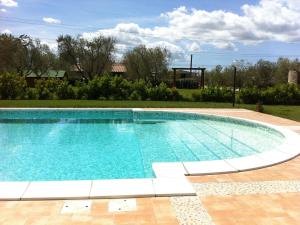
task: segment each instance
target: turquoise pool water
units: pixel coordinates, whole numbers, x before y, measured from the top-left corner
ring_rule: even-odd
[[[37,181],[60,180],[84,180],[134,178],[153,178],[152,163],[157,162],[196,161],[227,159],[251,155],[274,149],[284,141],[284,137],[279,132],[264,126],[243,121],[210,116],[169,112],[134,111],[129,110],[12,110],[0,110],[0,181]]]

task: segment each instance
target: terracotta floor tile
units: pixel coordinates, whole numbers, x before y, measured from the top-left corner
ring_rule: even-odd
[[[114,223],[119,225],[128,224],[156,224],[156,221],[154,216],[152,213],[148,214],[131,214],[126,213],[122,214],[118,214],[114,216]]]
[[[103,225],[128,224],[136,225],[155,224],[178,224],[175,214],[171,206],[169,198],[142,198],[137,200],[137,210],[132,212],[112,213],[108,212],[108,204],[109,200],[93,200],[90,212],[84,213],[64,214],[60,214],[64,201],[47,201],[7,202],[1,202],[0,207],[0,225],[7,225],[11,224],[22,225],[58,225],[62,224],[66,225],[73,224],[99,224]]]
[[[12,219],[7,219],[2,221],[1,224],[2,225],[25,225],[26,221],[26,219],[22,218],[24,219],[20,218],[10,218]]]
[[[249,195],[243,195],[228,197],[214,196],[201,198],[203,203],[213,220],[217,221],[217,225],[226,224],[230,222],[235,223],[245,224],[249,221],[254,224],[264,225],[281,224],[283,225],[300,224],[300,203],[298,203],[300,199],[300,193],[281,193],[283,194]],[[235,218],[236,222],[229,221],[228,217]],[[230,209],[225,207],[224,206],[230,206]],[[217,207],[218,204],[222,206]],[[245,205],[245,207],[241,206]],[[243,223],[240,221],[244,221]]]
[[[165,222],[157,222],[157,225],[179,225],[178,221],[176,220],[177,221]]]

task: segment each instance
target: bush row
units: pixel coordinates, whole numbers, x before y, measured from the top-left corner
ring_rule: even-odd
[[[257,87],[242,89],[239,94],[239,99],[240,97],[241,102],[248,104],[254,104],[258,102],[260,102],[264,104],[277,105],[300,105],[300,90],[296,85],[290,84],[287,84],[283,85],[279,85],[265,89],[258,89]]]
[[[211,87],[212,88],[208,88],[202,89],[192,94],[192,99],[193,101],[212,102],[232,102],[233,97],[233,93],[232,90],[227,88]]]
[[[62,99],[103,100],[145,100],[176,101],[181,100],[181,96],[177,90],[169,88],[166,84],[162,83],[158,86],[154,86],[142,80],[130,81],[118,76],[113,77],[106,75],[96,77],[87,83],[77,83],[74,85],[70,85],[66,80],[50,79],[36,79],[34,87],[28,87],[25,78],[14,74],[5,73],[0,75],[0,99],[24,99],[43,100]]]
[[[166,101],[174,101],[183,100],[177,89],[169,88],[165,83],[155,86],[142,80],[130,81],[118,76],[114,77],[106,75],[96,77],[92,80],[86,83],[79,82],[71,86],[66,80],[50,79],[39,79],[35,81],[34,87],[28,87],[25,78],[16,74],[4,73],[0,75],[0,99],[31,99],[35,100],[70,99],[95,100],[143,100]],[[236,96],[240,103],[253,104],[260,102],[264,104],[275,104],[300,105],[300,90],[296,85],[286,84],[267,88],[268,89],[258,89],[257,87],[240,89]],[[194,92],[191,98],[185,100],[191,101],[214,102],[231,102],[233,97],[232,94],[232,89],[215,87],[211,87],[199,90]]]

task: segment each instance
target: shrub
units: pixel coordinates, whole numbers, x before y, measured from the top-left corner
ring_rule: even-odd
[[[89,96],[89,86],[87,84],[83,83],[82,82],[80,86],[78,86],[76,95],[76,99],[85,100],[87,100]]]
[[[25,97],[26,89],[27,87],[25,78],[21,76],[11,73],[4,73],[0,74],[0,99],[21,99]]]
[[[183,95],[182,97],[176,88],[172,88],[171,90],[172,94],[172,100],[177,101],[182,100],[183,99]]]
[[[133,96],[138,97],[138,100],[146,100],[148,97],[148,92],[147,90],[153,86],[149,83],[147,83],[143,80],[137,80],[131,83],[131,91]],[[136,92],[135,93],[135,94],[132,93]]]
[[[116,76],[112,78],[110,84],[110,89],[111,97],[116,100],[121,100],[128,99],[130,95],[131,84],[127,80],[122,78],[123,77]]]
[[[89,81],[87,85],[88,93],[88,99],[101,99],[99,98],[105,99],[109,99],[109,98],[111,94],[111,88],[110,77],[107,75],[105,75],[101,77],[97,76],[95,76],[95,78]]]
[[[173,99],[172,98],[172,92],[170,88],[168,88],[168,87],[165,83],[161,83],[159,86],[148,88],[148,95],[150,100],[159,101],[159,100],[164,101]]]
[[[232,100],[232,91],[231,89],[215,87],[211,87],[213,88],[207,88],[199,90],[199,92],[193,93],[192,96],[193,101],[214,102],[231,102]]]
[[[138,92],[139,91],[134,90],[129,97],[129,100],[142,100],[142,98]]]
[[[106,100],[107,98],[108,100],[112,93],[111,82],[111,77],[107,74],[106,74],[99,79],[99,83],[98,85],[100,86],[98,86],[100,90],[100,97],[106,98]]]
[[[271,87],[263,91],[262,92],[262,99],[263,103],[268,104],[277,104],[286,105],[284,104],[291,105],[300,104],[300,89],[295,85],[290,84],[286,85],[278,85],[274,87]]]
[[[39,98],[39,94],[36,88],[27,88],[26,90],[25,99],[34,100],[38,100]]]
[[[39,99],[44,100],[49,100],[56,99],[58,98],[57,94],[58,90],[58,88],[61,84],[63,81],[55,79],[40,79],[35,81],[35,87],[38,93],[39,97]]]
[[[72,88],[71,84],[70,86],[67,81],[63,81],[60,83],[59,84],[57,88],[57,95],[59,99],[75,99],[76,97],[75,91],[73,86]]]
[[[294,105],[299,105],[300,103],[300,89],[295,85],[289,84],[285,84],[283,85],[279,85],[262,90],[258,90],[257,88],[248,88],[242,89],[239,96],[243,103],[250,104],[256,104],[257,102],[261,102],[265,104],[269,104]]]
[[[248,104],[255,104],[262,100],[261,97],[261,92],[257,87],[253,87],[251,88],[245,88],[241,89],[240,93],[239,94],[239,98],[243,103]]]
[[[98,77],[93,78],[95,79],[89,81],[86,87],[82,88],[80,93],[82,97],[86,95],[88,99],[98,99],[100,96],[101,89],[100,84],[101,81],[99,80],[102,78]],[[87,93],[84,93],[85,92]]]

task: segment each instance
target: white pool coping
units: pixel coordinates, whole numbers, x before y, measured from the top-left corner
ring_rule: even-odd
[[[228,118],[246,121],[266,126],[276,130],[286,137],[283,144],[274,150],[266,151],[262,153],[245,157],[230,159],[210,161],[162,163],[153,163],[152,168],[157,178],[141,179],[98,180],[78,181],[70,181],[6,182],[0,182],[0,200],[55,200],[112,198],[151,197],[182,196],[195,196],[196,192],[186,177],[187,176],[217,174],[238,172],[262,168],[278,164],[292,159],[300,155],[300,135],[293,131],[288,130],[286,126],[277,126],[258,121],[228,116],[221,116],[209,113],[181,111],[180,109],[176,110],[155,110],[139,109],[83,108],[79,109],[69,108],[6,108],[1,110],[122,110],[166,112],[175,112],[207,115],[215,117]]]

